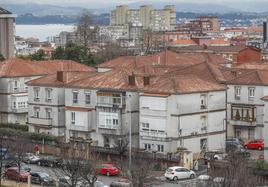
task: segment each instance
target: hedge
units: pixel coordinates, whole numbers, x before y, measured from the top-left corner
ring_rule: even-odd
[[[0,134],[4,135],[9,136],[19,135],[27,137],[32,140],[40,142],[44,141],[47,142],[53,142],[58,143],[60,140],[60,138],[55,136],[52,136],[47,134],[37,133],[22,131],[16,129],[8,128],[0,128]]]
[[[7,128],[14,129],[22,131],[27,131],[27,133],[29,129],[27,125],[13,124],[5,123],[3,124],[4,123],[0,124],[0,128]]]

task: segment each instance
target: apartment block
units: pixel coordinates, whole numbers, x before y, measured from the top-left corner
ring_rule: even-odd
[[[165,9],[154,9],[152,8],[154,7],[145,5],[140,7],[139,9],[129,9],[127,5],[120,5],[122,6],[117,6],[116,9],[111,12],[110,19],[110,25],[123,25],[131,23],[132,24],[140,24],[142,25],[144,29],[151,29],[154,31],[159,31],[172,30],[175,28],[176,24],[176,10],[175,6],[171,5],[168,5],[163,8]]]
[[[16,15],[15,15],[8,11],[0,7],[0,52],[5,58],[9,58],[14,57],[14,43],[15,35],[14,35],[15,19]]]

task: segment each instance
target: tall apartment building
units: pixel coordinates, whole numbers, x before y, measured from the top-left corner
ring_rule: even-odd
[[[149,28],[155,31],[169,30],[173,30],[175,28],[176,22],[176,9],[174,5],[168,5],[163,8],[165,9],[153,9],[153,7],[148,5],[141,6],[139,9],[130,9],[125,5],[120,5],[122,6],[117,6],[116,9],[111,12],[110,21],[110,25],[123,25],[131,23],[140,24],[142,25],[144,29],[149,29]]]
[[[0,52],[5,58],[9,58],[14,56],[14,28],[15,18],[16,16],[10,12],[0,7]]]

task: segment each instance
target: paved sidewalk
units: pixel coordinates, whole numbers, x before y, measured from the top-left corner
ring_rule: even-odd
[[[12,187],[29,187],[27,183],[20,183],[22,182],[18,183],[16,181],[6,180],[2,180],[2,184],[3,186]],[[41,186],[35,185],[30,185],[30,187],[39,187]]]

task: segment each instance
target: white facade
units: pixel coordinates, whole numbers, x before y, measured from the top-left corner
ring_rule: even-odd
[[[64,88],[58,87],[33,86],[29,86],[28,90],[29,94],[29,108],[28,112],[29,118],[28,116],[29,131],[32,132],[45,133],[50,134],[56,136],[65,136],[65,114],[64,103],[65,105],[64,96]]]
[[[66,88],[65,91],[66,118],[66,141],[81,139],[93,141],[93,145],[99,146],[110,147],[115,146],[117,140],[123,136],[129,134],[129,126],[131,123],[133,141],[132,146],[137,147],[138,117],[138,94],[133,92],[127,92],[107,91],[88,89],[84,89]]]
[[[38,78],[38,76],[35,76],[31,77],[11,77],[3,78],[5,77],[0,78],[0,83],[1,87],[0,92],[0,103],[1,101],[0,110],[0,122],[3,123],[11,123],[26,124],[27,120],[28,106],[28,87],[25,83],[33,79]]]
[[[177,148],[182,147],[186,148],[194,153],[200,153],[204,141],[207,145],[203,145],[203,149],[209,150],[218,149],[224,149],[225,145],[225,128],[224,123],[226,111],[225,110],[225,91],[217,91],[219,92],[198,93],[164,96],[154,96],[140,95],[140,148],[155,151],[166,153],[172,152],[176,152]]]
[[[263,120],[264,112],[264,101],[260,99],[266,95],[268,95],[268,86],[244,85],[228,85],[227,98],[228,106],[227,104],[228,114],[228,137],[234,137],[241,138],[245,140],[259,139],[263,138],[263,132],[264,118]]]

